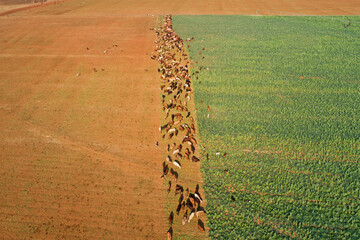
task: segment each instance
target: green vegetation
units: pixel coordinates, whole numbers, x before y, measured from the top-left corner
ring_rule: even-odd
[[[192,68],[193,73],[202,69],[198,75],[194,75],[195,100],[201,145],[209,155],[209,160],[203,155],[202,171],[204,178],[211,239],[273,239],[286,238],[315,239],[360,239],[360,35],[360,17],[349,17],[352,22],[348,28],[343,27],[347,21],[345,17],[296,17],[254,16],[175,16],[173,23],[175,31],[184,39],[195,37],[188,44],[191,57],[195,64]]]

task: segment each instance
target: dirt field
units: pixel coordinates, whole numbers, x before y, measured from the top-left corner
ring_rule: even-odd
[[[0,130],[0,193],[0,239],[155,239],[159,239],[166,234],[165,187],[160,177],[162,152],[153,145],[157,139],[160,122],[159,86],[156,66],[146,54],[151,53],[154,33],[148,30],[156,22],[152,17],[133,18],[121,17],[114,18],[68,17],[52,17],[3,17],[0,22]]]
[[[311,14],[360,14],[360,6],[348,1],[338,4],[334,1],[247,1],[242,3],[234,1],[164,1],[70,0],[64,3],[27,10],[0,17],[0,225],[0,239],[164,239],[168,227],[166,206],[168,201],[164,181],[160,179],[163,148],[157,148],[154,144],[160,136],[157,130],[161,122],[159,78],[157,64],[149,58],[154,48],[155,33],[148,28],[156,26],[156,14],[253,14],[260,10],[284,11]],[[186,174],[193,179],[199,179],[200,174],[197,168]],[[309,2],[313,4],[311,8],[307,6]]]
[[[120,1],[114,0],[69,0],[72,2],[50,9],[44,9],[32,10],[39,14],[50,14],[83,15],[87,15],[91,13],[92,16],[99,15],[143,15],[152,14],[156,15],[173,14],[247,14],[254,15],[257,13],[263,15],[289,15],[298,14],[321,15],[360,15],[360,5],[357,0],[345,0],[340,2],[335,0],[320,0],[316,1],[310,0],[294,0],[290,1],[286,0],[242,0],[238,1],[228,0],[224,1],[208,0],[202,0],[198,1],[188,0],[163,1],[157,0],[150,1],[146,0],[139,0],[135,1],[129,0]],[[21,12],[22,15],[27,13]]]
[[[20,10],[31,8],[38,5],[42,5],[43,6],[51,4],[57,1],[58,0],[49,0],[41,2],[41,0],[38,0],[36,3],[35,0],[0,0],[0,16],[3,14],[10,13],[14,11],[22,11]]]

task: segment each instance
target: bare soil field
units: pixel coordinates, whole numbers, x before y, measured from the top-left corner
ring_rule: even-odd
[[[71,0],[71,3],[67,3],[62,6],[54,7],[50,9],[45,9],[31,10],[36,12],[36,14],[66,14],[87,15],[91,12],[92,16],[101,15],[145,15],[149,14],[154,15],[175,14],[179,15],[182,14],[186,15],[191,14],[247,14],[254,15],[257,13],[263,15],[294,15],[298,14],[317,15],[360,15],[360,5],[357,0],[345,0],[340,2],[335,0],[320,0],[316,1],[308,0],[295,0],[291,1],[285,0],[242,0],[238,1],[228,0],[222,1],[210,0],[201,0],[197,1],[187,0],[162,1],[158,0],[149,1],[145,0],[136,0],[138,1],[126,0],[122,1],[112,0],[101,1],[95,0]],[[29,14],[24,12],[21,14]]]
[[[149,58],[154,48],[155,32],[148,30],[156,25],[157,14],[253,14],[257,11],[266,10],[309,14],[342,15],[360,14],[360,6],[351,1],[343,1],[340,5],[333,1],[243,1],[164,1],[70,0],[59,4],[20,11],[0,17],[0,227],[0,239],[164,239],[168,228],[166,207],[169,201],[164,180],[160,179],[164,148],[157,148],[154,143],[161,137],[157,128],[161,125],[160,80],[157,70],[157,64]],[[201,181],[199,166],[186,173],[184,179]],[[190,239],[196,239],[196,232],[191,234]],[[274,12],[258,12],[262,14],[274,14]],[[190,229],[180,231],[194,231]]]
[[[147,54],[151,51],[155,33],[149,30],[156,21],[151,17],[131,18],[125,17],[109,18],[73,17],[28,17],[3,17],[0,22],[0,169],[0,239],[160,239],[166,232],[165,190],[163,180],[159,178],[161,172],[160,165],[161,152],[154,144],[158,137],[158,128],[160,121],[159,87],[156,66]]]
[[[23,4],[27,4],[32,3],[35,1],[33,0],[0,0],[0,5],[10,5]]]
[[[58,0],[12,0],[0,0],[0,16],[6,14],[19,11],[26,9],[32,8],[34,7],[45,6],[53,4]]]

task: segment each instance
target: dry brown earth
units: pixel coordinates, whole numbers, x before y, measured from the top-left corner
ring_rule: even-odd
[[[67,2],[46,7],[35,8],[0,17],[0,204],[0,239],[163,239],[168,226],[166,222],[168,198],[166,194],[164,182],[160,179],[163,148],[156,148],[154,144],[159,138],[158,127],[161,121],[159,78],[157,64],[150,59],[156,36],[149,28],[156,26],[156,17],[151,15],[171,13],[176,14],[253,14],[257,11],[266,10],[306,14],[360,14],[360,5],[354,1],[304,1],[266,0],[244,1],[207,1],[89,0],[71,0]],[[184,180],[201,179],[197,168],[185,173]],[[192,239],[197,237],[196,232],[190,234]],[[258,12],[262,14],[272,14],[276,12]]]
[[[3,17],[0,22],[0,163],[0,227],[1,239],[160,239],[166,231],[165,193],[163,183],[159,177],[161,152],[154,144],[158,137],[157,129],[160,124],[160,111],[158,81],[156,66],[147,55],[152,49],[154,34],[150,29],[156,23],[152,17],[131,18],[127,17],[104,17],[100,19],[89,16],[73,17],[22,17],[14,16],[9,18]]]
[[[36,15],[40,14],[47,15],[51,14],[82,15],[121,15],[143,15],[152,14],[156,15],[173,14],[256,14],[256,12],[263,15],[286,15],[299,14],[322,15],[360,15],[360,5],[358,0],[344,0],[342,1],[332,0],[239,0],[182,0],[164,1],[160,0],[124,0],[120,1],[116,0],[71,0],[71,3],[64,4],[60,7],[52,7],[52,9],[40,9],[36,10]],[[22,15],[28,15],[28,13],[21,12]]]
[[[11,0],[0,0],[0,16],[3,15],[32,8],[35,7],[45,6],[53,4],[59,0]],[[61,0],[59,1],[63,1],[65,0]]]

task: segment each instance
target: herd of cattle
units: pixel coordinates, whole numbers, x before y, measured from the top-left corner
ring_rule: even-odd
[[[184,42],[174,31],[172,27],[172,19],[170,14],[165,19],[164,23],[155,30],[157,34],[155,53],[152,53],[151,59],[159,61],[160,66],[158,70],[160,72],[162,85],[160,86],[162,93],[162,100],[164,115],[164,125],[160,126],[159,130],[161,133],[164,145],[167,149],[167,156],[162,164],[163,170],[162,177],[167,179],[168,189],[168,193],[173,191],[176,196],[179,196],[177,206],[169,215],[169,222],[170,226],[167,233],[168,239],[172,239],[173,232],[174,212],[181,218],[182,225],[191,222],[196,215],[197,218],[197,226],[200,231],[205,231],[204,223],[200,218],[201,215],[206,213],[205,209],[202,205],[203,200],[199,192],[199,184],[197,184],[193,192],[187,187],[177,184],[180,172],[183,166],[183,161],[187,161],[196,163],[201,160],[196,156],[197,152],[197,141],[195,137],[196,130],[195,125],[195,120],[192,113],[189,108],[188,104],[193,93],[191,85],[192,83],[189,68],[190,62],[184,48]],[[159,142],[156,142],[156,146],[159,146]]]

